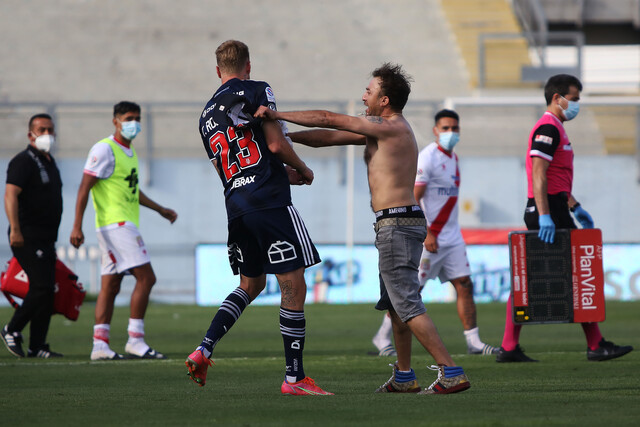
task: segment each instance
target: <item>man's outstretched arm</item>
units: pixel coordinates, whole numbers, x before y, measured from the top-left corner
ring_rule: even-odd
[[[272,120],[283,120],[303,126],[308,127],[321,127],[353,132],[362,135],[378,139],[392,133],[397,131],[396,127],[384,118],[375,116],[355,117],[323,110],[316,110],[285,112],[275,111],[261,105],[254,116]]]
[[[352,132],[335,130],[319,129],[313,129],[311,130],[292,132],[288,133],[288,135],[294,142],[313,147],[339,146],[344,145],[366,145],[366,137]]]

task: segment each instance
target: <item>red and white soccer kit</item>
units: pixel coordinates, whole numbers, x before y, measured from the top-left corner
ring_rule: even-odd
[[[438,244],[438,252],[434,254],[423,249],[419,273],[421,287],[425,284],[428,279],[439,277],[443,283],[453,279],[470,275],[470,270],[466,252],[466,247],[463,239],[458,221],[458,197],[460,178],[457,155],[453,153],[447,153],[434,141],[420,152],[418,158],[418,167],[415,186],[426,186],[423,197],[418,201],[425,214],[430,232],[436,235]]]

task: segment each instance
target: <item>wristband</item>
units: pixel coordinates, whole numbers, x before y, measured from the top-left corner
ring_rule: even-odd
[[[577,203],[575,204],[571,207],[569,209],[572,213],[575,212],[576,209],[581,206],[580,203]]]

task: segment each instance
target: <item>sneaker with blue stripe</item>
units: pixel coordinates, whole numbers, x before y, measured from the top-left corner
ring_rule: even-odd
[[[429,367],[429,369],[438,371],[438,378],[427,388],[419,392],[419,394],[445,394],[461,392],[470,388],[470,384],[468,379],[464,372],[463,368],[458,366],[453,367],[449,367],[442,365],[433,365]]]
[[[388,365],[393,367],[392,377],[375,391],[375,393],[416,393],[420,392],[421,388],[419,385],[414,373],[412,369],[411,373],[413,374],[413,379],[406,381],[402,381],[402,379],[397,377],[399,376],[398,367],[397,363]]]

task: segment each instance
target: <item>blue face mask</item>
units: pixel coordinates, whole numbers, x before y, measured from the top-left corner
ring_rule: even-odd
[[[444,132],[439,134],[439,145],[445,150],[451,152],[455,146],[459,141],[459,133],[450,131],[451,132]]]
[[[567,121],[571,120],[577,116],[579,112],[580,108],[579,103],[575,101],[571,101],[566,99],[567,98],[561,97],[564,99],[568,102],[568,106],[567,109],[564,109],[560,106],[563,115]]]
[[[140,122],[136,121],[126,121],[122,123],[121,135],[128,140],[132,140],[139,134],[141,130],[141,126]]]

